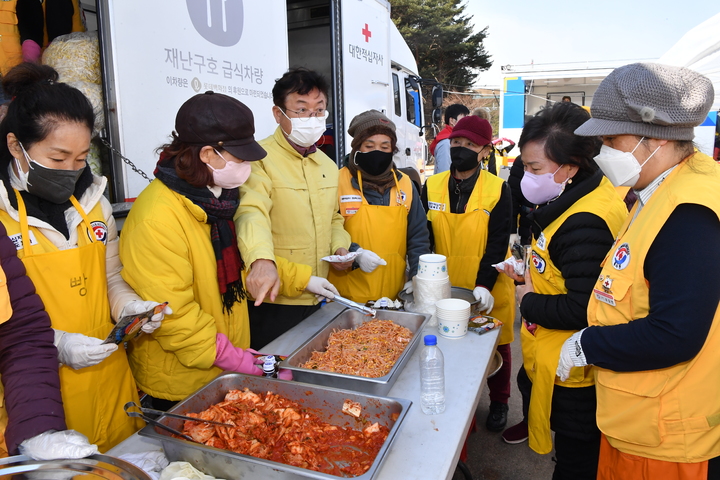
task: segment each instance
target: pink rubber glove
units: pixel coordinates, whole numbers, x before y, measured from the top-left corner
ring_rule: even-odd
[[[278,372],[277,378],[290,381],[293,380],[292,371],[287,369],[282,369],[281,367]]]
[[[28,39],[23,42],[21,47],[23,59],[26,62],[38,63],[41,57],[42,49],[35,41]]]
[[[235,347],[224,334],[216,333],[216,358],[214,365],[221,368],[226,371],[231,371],[259,376],[262,375],[262,370],[255,365],[262,364],[262,360],[256,359],[250,351]]]

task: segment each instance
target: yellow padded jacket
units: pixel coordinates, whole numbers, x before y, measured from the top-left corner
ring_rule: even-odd
[[[235,218],[239,246],[243,258],[248,266],[258,259],[276,260],[276,256],[281,256],[292,262],[312,266],[312,274],[326,279],[329,265],[320,258],[333,254],[339,248],[350,248],[350,236],[343,227],[344,219],[339,213],[338,194],[338,166],[320,150],[303,158],[287,141],[279,126],[273,135],[260,141],[260,145],[268,152],[264,159],[252,162],[252,173],[246,183],[240,187],[241,199]],[[289,305],[313,305],[318,302],[313,294],[305,293],[295,298],[280,293],[274,303]]]
[[[156,178],[137,198],[123,227],[120,244],[120,255],[123,262],[122,276],[144,300],[168,301],[174,313],[165,317],[161,327],[151,335],[142,335],[129,344],[130,365],[139,387],[154,397],[175,401],[181,400],[216,377],[223,370],[213,366],[216,356],[216,333],[224,333],[236,347],[247,348],[251,342],[246,302],[236,303],[230,314],[224,312],[217,278],[217,265],[210,238],[210,229],[205,212],[186,197],[173,191]],[[292,264],[279,257],[277,262],[282,284],[281,293],[290,296],[300,294],[309,281],[310,267]]]

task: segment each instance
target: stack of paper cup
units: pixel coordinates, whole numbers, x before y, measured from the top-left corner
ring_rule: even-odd
[[[427,254],[419,256],[417,278],[427,280],[448,280],[449,278],[447,267],[447,261],[445,255],[433,254]]]
[[[450,338],[455,339],[464,337],[467,333],[471,307],[470,303],[461,299],[450,298],[436,301],[436,314],[438,321],[438,330],[440,335],[446,338]]]
[[[413,302],[405,306],[406,310],[419,313],[427,313],[433,315],[427,325],[432,327],[437,326],[437,319],[435,315],[435,304],[438,300],[450,298],[451,294],[451,286],[447,268],[446,256],[435,254],[427,254],[419,256],[418,272],[414,280]]]

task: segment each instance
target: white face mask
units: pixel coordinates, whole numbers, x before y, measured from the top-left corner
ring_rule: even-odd
[[[633,153],[644,139],[644,136],[631,152],[624,152],[605,145],[602,146],[600,152],[594,159],[602,171],[606,175],[613,185],[617,187],[622,186],[633,187],[638,181],[642,168],[657,151],[662,146],[658,146],[642,164],[639,164]]]
[[[316,116],[312,117],[294,118],[289,118],[281,108],[281,112],[291,121],[292,127],[291,133],[287,134],[287,138],[294,143],[302,147],[309,147],[317,142],[325,131],[326,127],[325,121],[330,113],[326,110],[322,117]]]

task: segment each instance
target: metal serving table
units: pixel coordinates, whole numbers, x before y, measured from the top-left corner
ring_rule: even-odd
[[[378,475],[380,480],[393,480],[399,478],[434,479],[451,479],[453,475],[482,391],[488,368],[498,341],[498,330],[481,336],[470,332],[463,338],[454,340],[438,336],[438,345],[445,357],[446,397],[446,411],[440,415],[423,415],[420,406],[420,380],[419,357],[422,345],[415,351],[387,396],[409,399],[413,403]],[[288,355],[346,307],[334,303],[330,303],[261,350],[263,353]],[[141,437],[136,433],[106,453],[115,456],[130,453],[161,449],[160,444],[150,439]],[[436,328],[427,328],[425,334],[437,334]]]

